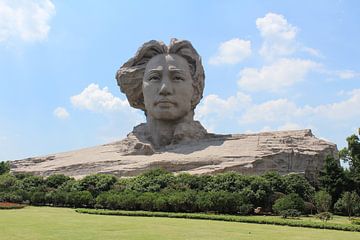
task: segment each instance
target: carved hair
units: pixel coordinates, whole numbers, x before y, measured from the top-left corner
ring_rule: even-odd
[[[144,100],[142,88],[142,84],[146,66],[150,59],[157,55],[164,54],[176,54],[184,58],[188,63],[193,81],[194,93],[191,102],[192,109],[195,109],[196,105],[200,102],[203,93],[205,76],[203,67],[201,62],[201,58],[190,42],[185,40],[171,39],[171,43],[168,47],[161,41],[152,40],[144,44],[139,49],[133,58],[130,59],[117,71],[116,78],[121,91],[126,94],[128,100],[131,106],[146,111],[144,103]]]

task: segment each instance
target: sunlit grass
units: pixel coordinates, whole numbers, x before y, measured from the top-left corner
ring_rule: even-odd
[[[323,240],[332,240],[339,239],[356,240],[360,239],[360,233],[329,230],[303,228],[256,224],[202,220],[143,217],[113,216],[92,215],[76,213],[73,209],[63,208],[37,207],[25,207],[27,208],[16,210],[4,210],[0,211],[0,239],[13,240],[54,240],[58,239],[85,240],[90,240],[97,239],[104,240],[113,239],[179,239],[231,239],[284,240],[296,240],[300,239]]]

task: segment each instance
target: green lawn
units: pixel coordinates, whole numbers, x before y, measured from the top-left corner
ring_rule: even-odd
[[[141,217],[109,216],[81,214],[77,213],[72,209],[62,208],[38,207],[25,207],[27,208],[16,210],[0,210],[0,239],[9,240],[51,240],[56,239],[83,240],[98,239],[102,240],[129,239],[194,239],[198,240],[205,239],[238,239],[245,240],[249,239],[264,240],[291,240],[308,239],[315,240],[319,239],[330,240],[335,239],[360,240],[360,233],[340,231],[303,228],[255,224],[201,220]]]

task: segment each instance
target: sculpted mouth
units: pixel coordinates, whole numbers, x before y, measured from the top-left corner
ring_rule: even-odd
[[[170,105],[170,104],[174,105],[176,104],[172,101],[167,99],[163,99],[158,101],[157,102],[156,100],[155,105],[163,104],[166,105]]]

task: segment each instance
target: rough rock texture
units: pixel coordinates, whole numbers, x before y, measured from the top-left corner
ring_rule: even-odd
[[[45,176],[56,173],[60,173],[78,178],[94,173],[109,173],[119,176],[133,176],[150,169],[160,167],[173,172],[187,172],[193,174],[208,174],[229,171],[235,171],[247,174],[260,174],[269,170],[275,170],[282,174],[292,173],[290,172],[304,173],[309,176],[315,176],[322,167],[324,159],[328,155],[336,156],[337,150],[336,145],[314,137],[310,130],[267,132],[252,134],[219,135],[209,134],[205,138],[184,144],[173,144],[157,150],[152,149],[151,145],[140,142],[132,133],[124,140],[107,144],[84,149],[15,161],[11,162],[11,171],[16,172],[29,172]]]

